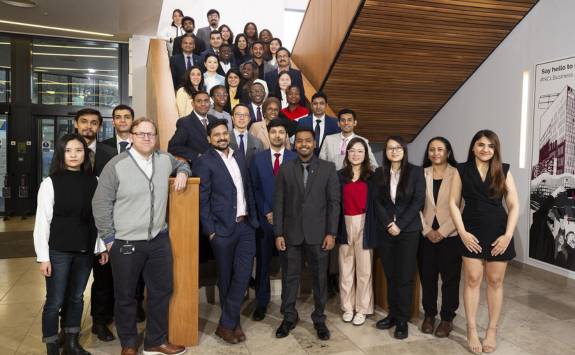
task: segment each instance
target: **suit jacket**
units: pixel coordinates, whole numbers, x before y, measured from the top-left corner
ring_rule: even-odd
[[[201,42],[204,48],[208,48],[210,45],[210,35],[212,31],[212,30],[210,26],[206,26],[206,27],[199,28],[197,32],[197,37]]]
[[[421,232],[422,226],[420,212],[423,208],[425,199],[425,179],[421,167],[409,164],[410,171],[408,179],[405,193],[401,193],[398,188],[395,203],[390,199],[389,184],[386,186],[381,185],[383,171],[381,167],[376,170],[368,185],[368,199],[366,211],[366,220],[364,230],[364,248],[372,248],[379,247],[393,237],[387,232],[387,227],[395,218],[395,223],[402,232]]]
[[[198,158],[194,170],[195,176],[200,177],[200,218],[202,231],[204,235],[209,235],[215,232],[218,237],[226,237],[231,235],[236,227],[237,193],[233,180],[224,162],[221,157],[215,149],[210,147],[202,156]],[[234,156],[238,164],[241,173],[245,196],[247,212],[247,221],[254,229],[259,227],[256,208],[248,172],[246,168],[243,156],[235,151]]]
[[[437,202],[435,200],[433,194],[433,167],[428,167],[424,169],[424,173],[426,185],[425,202],[421,217],[423,227],[422,234],[425,235],[431,231],[434,219],[436,217],[440,227],[438,231],[445,237],[457,235],[457,231],[450,215],[449,204],[449,199],[451,183],[453,174],[457,174],[457,169],[449,165],[448,165],[446,170],[439,190]]]
[[[190,162],[191,166],[199,155],[204,153],[210,146],[207,139],[207,132],[195,112],[193,112],[189,115],[178,119],[176,125],[176,131],[170,140],[168,146],[168,152],[175,156],[183,157]],[[216,121],[216,118],[207,114],[208,122]]]
[[[345,153],[343,156],[340,151],[341,149],[342,137],[340,133],[332,134],[325,137],[318,158],[333,162],[338,170],[342,169],[345,157]],[[372,169],[375,170],[378,166],[377,161],[374,156],[370,146],[368,140],[358,135],[354,134],[350,139],[355,138],[360,138],[364,140],[368,146],[368,154],[370,161]]]
[[[232,56],[230,60],[230,69],[238,69],[238,66],[235,61],[235,58]],[[219,62],[217,73],[225,77],[227,73],[225,72],[224,71],[221,65],[221,62]]]
[[[114,137],[105,140],[101,142],[101,143],[109,146],[115,150],[117,153],[117,142],[116,135],[112,136]]]
[[[195,46],[193,52],[195,54],[199,56],[207,47],[196,35],[192,34],[194,41]],[[183,53],[182,52],[181,42],[183,36],[179,36],[174,39],[172,54],[172,56]]]
[[[325,126],[323,134],[320,141],[320,145],[315,148],[314,154],[319,157],[319,154],[325,141],[326,136],[342,132],[340,128],[339,129],[337,118],[332,117],[325,115]],[[307,127],[314,128],[313,115],[311,114],[306,117],[299,120],[298,124],[303,127]]]
[[[257,122],[257,115],[256,111],[254,111],[251,100],[248,95],[248,99],[244,102],[246,106],[248,106],[249,111],[250,115],[250,128],[253,123]],[[264,120],[263,115],[264,114],[263,109],[263,101],[261,105],[262,115],[262,121]]]
[[[251,162],[249,171],[259,217],[260,219],[260,225],[267,222],[266,216],[269,212],[273,212],[275,185],[275,177],[273,174],[273,161],[270,149],[266,149],[254,155]],[[284,154],[281,165],[282,166],[293,159],[297,158],[297,154],[287,149],[284,149]]]
[[[244,138],[248,140],[243,142],[246,146],[246,150],[245,155],[246,159],[245,162],[247,167],[249,167],[251,162],[252,157],[257,153],[262,151],[264,148],[262,142],[256,137],[247,131],[246,132]],[[229,132],[230,138],[230,147],[235,151],[239,150],[238,144],[236,140],[235,134],[233,130]]]
[[[112,148],[107,144],[102,143],[104,142],[98,142],[96,145],[96,150],[93,171],[96,176],[99,176],[106,164],[117,154],[117,148]]]
[[[308,179],[305,188],[303,182],[303,169],[299,158],[294,159],[282,165],[276,180],[274,199],[274,235],[284,237],[287,245],[300,245],[304,243],[311,245],[322,244],[326,234],[337,236],[340,210],[340,186],[334,164],[312,156],[310,162]]]
[[[174,87],[176,89],[180,87],[184,84],[186,80],[185,76],[186,70],[186,60],[185,55],[181,53],[170,57],[170,66]],[[201,61],[199,56],[192,53],[193,65],[198,65],[202,67]]]
[[[268,132],[265,120],[263,120],[258,122],[252,123],[250,127],[249,132],[257,138],[262,142],[263,149],[269,149],[270,147],[269,133]],[[285,148],[291,151],[291,144],[289,140],[289,137],[286,133]],[[280,119],[279,117],[275,119]]]
[[[292,81],[292,85],[297,85],[300,90],[300,97],[301,95],[300,105],[306,107],[305,94],[301,72],[296,69],[290,68],[289,71]],[[279,92],[278,85],[277,86],[278,81],[279,73],[276,67],[276,69],[270,71],[265,74],[264,78],[266,82],[268,87],[269,93],[274,93]]]

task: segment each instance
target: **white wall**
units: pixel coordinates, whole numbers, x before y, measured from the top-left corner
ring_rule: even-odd
[[[499,135],[502,145],[503,160],[511,164],[511,170],[518,186],[521,208],[521,213],[515,236],[515,245],[519,261],[575,279],[575,273],[528,258],[529,225],[530,227],[529,190],[532,142],[532,109],[534,68],[536,64],[575,55],[575,22],[572,17],[575,12],[575,0],[541,0],[433,119],[409,146],[410,154],[414,163],[421,164],[421,158],[428,139],[437,135],[445,136],[451,141],[458,161],[465,160],[469,143],[473,135],[480,129],[492,129]],[[519,168],[520,128],[523,72],[527,70],[530,75],[527,134],[528,139],[526,145],[527,157],[524,170]]]
[[[129,93],[132,99],[131,104],[135,112],[135,117],[142,117],[146,115],[147,83],[146,77],[147,73],[146,67],[148,54],[148,50],[150,37],[141,35],[135,35],[130,38],[129,45],[130,58]]]

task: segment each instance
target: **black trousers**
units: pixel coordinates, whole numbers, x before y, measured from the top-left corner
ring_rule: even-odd
[[[129,242],[136,248],[132,254],[126,255],[121,253],[119,248],[126,243],[120,240],[115,241],[110,252],[110,259],[114,278],[115,314],[116,328],[122,347],[135,347],[138,343],[138,335],[136,323],[137,307],[136,291],[139,275],[142,274],[148,291],[148,311],[144,344],[145,348],[159,346],[167,341],[168,327],[168,317],[169,303],[173,289],[173,278],[171,245],[167,232],[162,232],[152,240]]]
[[[413,288],[415,273],[417,269],[417,255],[420,236],[420,231],[401,233],[398,236],[387,238],[383,244],[378,249],[385,274],[387,283],[387,293],[389,308],[389,314],[397,320],[402,322],[409,321],[413,295]]]
[[[324,323],[326,318],[324,312],[328,294],[327,291],[327,277],[329,256],[329,252],[322,249],[321,244],[313,245],[304,244],[298,245],[287,245],[287,249],[280,253],[282,264],[282,301],[281,310],[285,321],[295,322],[298,317],[297,311],[295,307],[297,298],[299,291],[303,257],[305,252],[312,276],[313,280],[313,294],[315,307],[311,316],[313,323]]]
[[[459,305],[459,289],[462,259],[460,248],[460,241],[458,235],[446,238],[439,242],[434,244],[426,238],[421,238],[418,254],[418,261],[422,290],[422,302],[426,317],[435,317],[437,313],[438,284],[439,276],[441,276],[442,285],[441,289],[442,293],[441,311],[440,315],[442,320],[447,321],[452,321],[456,314],[455,312]]]

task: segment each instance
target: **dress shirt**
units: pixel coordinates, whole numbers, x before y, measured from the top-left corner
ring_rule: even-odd
[[[208,121],[207,116],[203,116],[198,113],[194,111],[192,111],[198,118],[201,124],[207,129],[207,124],[209,123],[209,119]],[[204,126],[203,120],[205,120],[206,124]]]
[[[182,53],[182,54],[184,57],[185,64],[186,70],[191,69],[189,68],[188,67],[188,58],[189,58],[191,65],[190,67],[195,65],[198,63],[194,63],[193,51],[189,53]]]
[[[270,148],[270,153],[271,155],[272,167],[275,161],[275,154],[278,153],[280,154],[279,158],[279,162],[280,166],[282,164],[284,155],[285,149],[283,146],[280,151],[274,151],[273,148]]]
[[[319,122],[320,128],[320,136],[321,137],[317,138],[320,146],[322,146],[321,145],[323,141],[325,129],[325,114],[319,117],[312,115],[312,117],[313,123],[312,121],[313,127],[314,132],[317,124],[316,120],[321,120],[320,124]],[[315,147],[318,149],[321,147],[317,147]]]
[[[34,246],[37,257],[37,262],[46,262],[50,261],[49,254],[49,248],[50,228],[53,216],[54,196],[54,190],[51,178],[47,177],[42,181],[37,194],[37,209],[33,234]],[[98,254],[106,250],[105,245],[101,239],[97,237],[94,253]]]
[[[153,153],[148,157],[147,158],[141,154],[135,149],[130,149],[129,153],[134,159],[141,170],[145,173],[148,178],[149,179],[150,179],[153,173]]]
[[[345,156],[347,148],[347,144],[348,145],[350,140],[356,135],[353,133],[347,137],[344,136],[343,133],[340,133],[340,155]]]
[[[222,151],[216,149],[216,151],[221,157],[228,171],[232,178],[234,185],[236,189],[236,203],[237,207],[236,212],[236,218],[244,216],[247,216],[247,205],[245,197],[243,181],[240,169],[234,156],[233,155],[234,150],[228,147],[228,153],[227,157]]]
[[[227,73],[231,67],[231,62],[225,63],[220,61],[220,63],[219,61],[220,66],[224,72],[224,73],[228,74]]]
[[[127,147],[126,145],[126,150],[127,150],[131,147],[132,143],[129,138],[125,140],[121,139],[117,134],[116,137],[116,146],[118,154],[121,153],[120,148],[121,150],[120,143],[123,142],[128,142]]]
[[[254,114],[255,118],[256,116],[256,122],[257,120],[257,111],[258,107],[260,108],[262,116],[262,121],[263,119],[263,113],[264,115],[263,108],[263,102],[261,106],[260,104],[259,106],[252,102],[251,104]]]
[[[397,189],[399,182],[401,172],[399,169],[396,173],[390,167],[390,197],[393,203],[395,204]]]
[[[285,91],[281,90],[280,89],[281,97],[281,109],[284,109],[288,107],[289,103],[287,101],[287,96]]]
[[[88,148],[95,154],[96,152],[97,140],[95,139],[92,143],[88,145]]]
[[[245,156],[247,152],[248,138],[249,133],[248,130],[243,131],[245,132],[240,132],[236,129],[234,128],[233,130],[238,148],[240,147],[240,134],[242,134],[243,135],[244,155]]]

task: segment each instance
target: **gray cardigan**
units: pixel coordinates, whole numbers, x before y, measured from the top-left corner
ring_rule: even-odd
[[[153,172],[150,180],[140,168],[133,157],[126,151],[114,157],[105,167],[100,175],[98,185],[92,201],[93,213],[99,237],[107,244],[112,242],[116,239],[133,241],[153,239],[159,232],[167,228],[166,214],[169,190],[169,177],[174,172],[183,172],[190,176],[191,171],[187,163],[177,160],[170,153],[153,152]]]

